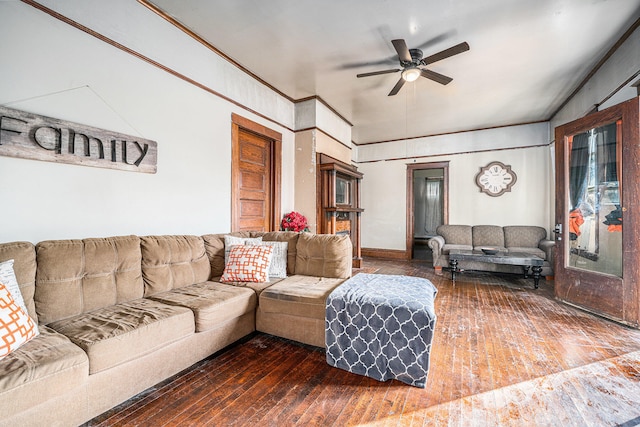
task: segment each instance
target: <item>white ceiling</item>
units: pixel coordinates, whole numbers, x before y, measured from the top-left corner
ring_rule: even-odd
[[[353,124],[352,138],[355,143],[375,142],[497,126],[548,120],[625,31],[640,17],[640,0],[268,0],[153,0],[154,4],[261,79],[293,99],[318,96]],[[409,48],[422,47],[425,57],[464,41],[469,43],[471,50],[430,65],[429,69],[454,78],[446,87],[424,78],[405,85],[397,96],[386,96],[400,77],[399,73],[357,78],[358,73],[398,68],[397,56],[390,40],[404,38]]]

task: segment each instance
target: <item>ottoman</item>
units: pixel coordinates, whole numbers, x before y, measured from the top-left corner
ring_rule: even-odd
[[[382,381],[394,379],[416,387],[425,388],[429,367],[429,358],[436,320],[434,302],[437,290],[429,280],[410,276],[369,274],[360,273],[354,276],[332,291],[326,301],[325,326],[326,358],[329,365]]]

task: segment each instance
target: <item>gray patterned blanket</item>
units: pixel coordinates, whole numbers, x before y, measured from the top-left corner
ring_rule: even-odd
[[[410,276],[369,274],[360,273],[345,282],[334,290],[326,300],[326,357],[329,365],[382,381],[396,379],[410,385],[423,388],[426,384],[431,346],[436,320],[433,302],[438,291],[429,280]]]

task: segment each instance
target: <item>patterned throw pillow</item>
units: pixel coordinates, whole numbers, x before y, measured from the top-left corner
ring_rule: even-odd
[[[228,260],[229,253],[232,246],[237,245],[254,244],[258,244],[262,241],[262,237],[252,238],[239,237],[228,235],[224,235],[225,245],[225,265],[227,264]]]
[[[269,281],[268,271],[273,251],[273,246],[239,245],[235,245],[230,248],[229,257],[222,276],[220,282],[265,282]]]
[[[36,326],[32,318],[20,307],[16,303],[8,289],[0,282],[0,360],[37,335]]]
[[[276,241],[262,241],[260,245],[273,247],[273,253],[268,273],[270,278],[287,278],[287,272],[288,242]]]
[[[0,283],[4,284],[11,295],[15,303],[24,310],[24,313],[28,314],[27,308],[22,296],[13,267],[15,261],[12,259],[0,263]],[[37,325],[35,326],[36,336],[39,332]]]

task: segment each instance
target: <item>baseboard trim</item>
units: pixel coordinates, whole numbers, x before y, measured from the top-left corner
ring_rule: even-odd
[[[362,248],[361,251],[362,255],[368,257],[389,259],[404,260],[409,260],[409,254],[407,251],[403,250],[381,249],[377,248]]]

